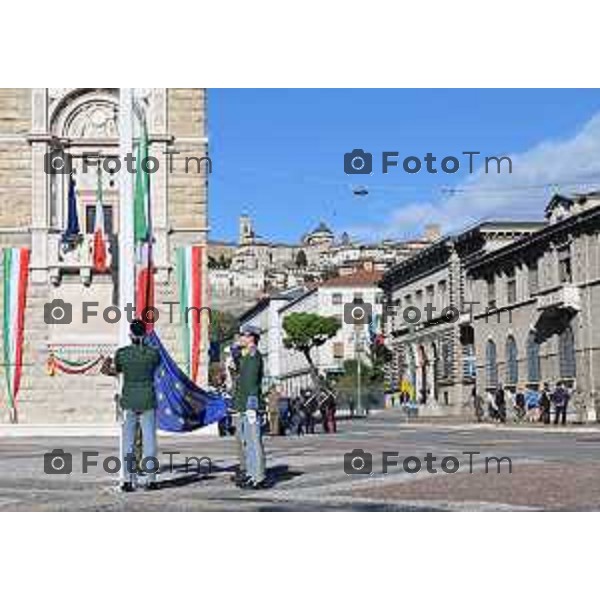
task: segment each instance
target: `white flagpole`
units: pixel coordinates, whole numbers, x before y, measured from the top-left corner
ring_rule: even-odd
[[[134,269],[135,261],[134,238],[133,194],[134,174],[129,172],[124,159],[133,151],[133,102],[134,88],[121,88],[119,112],[120,159],[122,164],[120,172],[119,222],[119,305],[122,312],[119,333],[119,346],[127,346],[129,339],[129,324],[125,316],[125,309],[130,302],[133,307],[135,304],[135,290]],[[122,427],[119,427],[119,442],[120,456],[122,461],[120,475],[121,482],[125,480],[125,468]],[[134,168],[139,168],[136,164]]]

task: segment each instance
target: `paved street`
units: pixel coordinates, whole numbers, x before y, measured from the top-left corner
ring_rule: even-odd
[[[235,446],[232,438],[222,439],[196,435],[160,438],[161,452],[182,452],[171,457],[162,455],[161,489],[153,492],[138,491],[124,496],[115,490],[116,477],[93,465],[87,474],[82,473],[81,451],[99,451],[99,464],[107,457],[116,454],[117,442],[114,437],[0,437],[0,510],[81,510],[85,511],[196,510],[322,511],[327,510],[377,511],[454,510],[600,510],[600,429],[574,429],[409,423],[389,410],[364,420],[341,421],[339,434],[265,439],[274,486],[270,489],[258,491],[239,491],[229,480],[234,465]],[[43,454],[58,447],[73,453],[73,472],[69,475],[48,475],[44,473]],[[374,454],[372,475],[345,475],[344,454],[358,448]],[[195,473],[192,460],[187,473],[184,458],[208,456],[212,461],[212,472]],[[420,473],[409,473],[402,471],[402,460],[410,456],[418,457],[423,464]],[[457,473],[444,473],[441,465],[443,457],[455,457],[461,462]],[[393,460],[401,466],[390,466],[388,474],[382,474],[382,451],[399,453]],[[508,461],[501,461],[499,475],[497,461],[489,459],[486,472],[485,458],[508,457],[512,460],[512,473],[508,473]],[[437,459],[429,464],[437,473],[427,473],[426,454],[431,452]],[[451,471],[455,463],[450,458],[443,466]],[[416,468],[414,460],[406,469]]]

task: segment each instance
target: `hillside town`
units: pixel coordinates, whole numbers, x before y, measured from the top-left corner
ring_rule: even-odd
[[[366,244],[353,241],[347,233],[343,232],[338,236],[322,221],[313,230],[303,234],[297,244],[287,244],[266,239],[257,234],[252,218],[244,213],[239,219],[239,236],[237,242],[208,241],[209,284],[213,303],[233,312],[248,308],[262,295],[322,281],[332,276],[344,276],[359,270],[371,270],[380,273],[427,246],[440,237],[440,231],[438,225],[427,225],[420,239],[398,240],[384,240],[379,243]]]

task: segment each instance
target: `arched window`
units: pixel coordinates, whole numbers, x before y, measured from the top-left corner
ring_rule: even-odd
[[[495,343],[492,340],[488,340],[486,348],[486,367],[487,387],[496,387],[498,383],[497,356]]]
[[[518,381],[518,353],[516,341],[513,336],[509,336],[506,343],[506,382],[510,385],[515,385]]]
[[[576,374],[576,362],[574,336],[572,329],[569,325],[559,336],[559,370],[561,378],[575,378]]]
[[[529,333],[527,341],[527,353],[528,375],[528,381],[532,383],[537,383],[541,381],[541,368],[539,350],[540,352],[540,345],[536,338],[536,334],[533,331]]]

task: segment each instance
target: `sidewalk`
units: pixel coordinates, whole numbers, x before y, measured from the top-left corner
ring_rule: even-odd
[[[104,438],[116,438],[119,434],[119,426],[116,424],[16,424],[18,425],[4,424],[0,425],[0,438],[61,437],[82,437],[91,438],[95,437]],[[208,437],[218,436],[218,431],[217,424],[216,424],[191,432],[183,434],[158,431],[158,436],[163,438],[186,435]]]
[[[442,429],[447,430],[492,430],[514,432],[557,433],[600,433],[600,424],[555,426],[553,425],[515,424],[509,423],[505,424],[489,423],[459,423],[449,422],[419,421],[416,419],[400,423],[399,427],[416,428]]]

